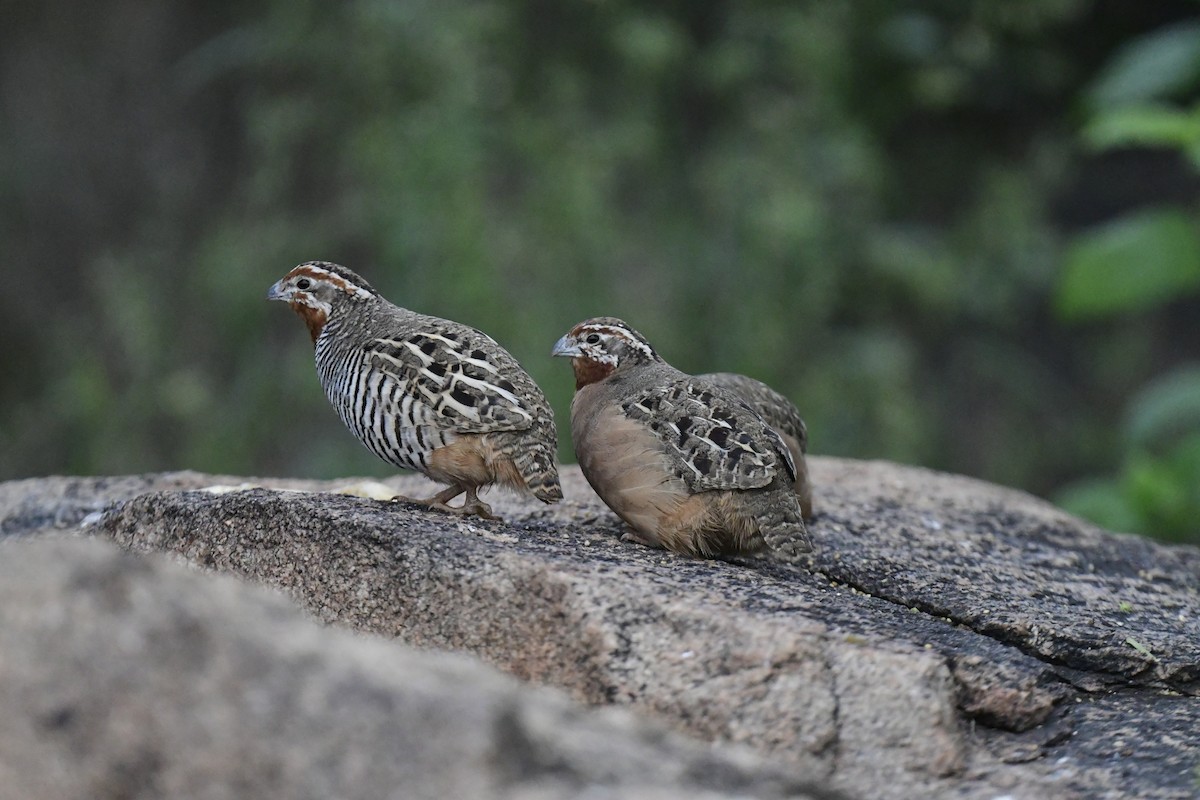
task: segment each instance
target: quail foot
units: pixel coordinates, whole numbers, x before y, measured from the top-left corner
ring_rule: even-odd
[[[305,322],[313,340],[317,373],[326,395],[345,425],[366,447],[389,464],[418,471],[448,487],[427,499],[395,498],[456,514],[494,518],[490,506],[477,497],[480,489],[496,483],[551,503],[563,498],[556,466],[556,433],[552,411],[539,387],[504,348],[486,335],[466,325],[401,308],[384,299],[367,281],[348,268],[325,261],[301,263],[270,288],[267,299],[285,301]],[[448,502],[465,493],[463,505],[453,508]]]

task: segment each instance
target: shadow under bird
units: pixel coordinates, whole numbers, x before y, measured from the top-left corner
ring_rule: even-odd
[[[605,503],[636,531],[624,539],[693,556],[737,555],[767,550],[780,560],[793,562],[812,549],[795,490],[796,468],[787,445],[775,431],[739,397],[709,381],[678,371],[661,358],[642,335],[617,318],[603,317],[582,321],[556,343],[551,355],[571,358],[577,389],[571,405],[571,431],[577,458],[585,478]]]
[[[563,498],[556,465],[557,440],[552,410],[541,390],[510,353],[485,334],[466,325],[401,308],[384,299],[368,282],[345,266],[315,260],[298,265],[269,289],[266,299],[284,301],[304,320],[313,339],[317,372],[325,394],[346,426],[366,447],[389,464],[418,471],[448,487],[428,499],[394,498],[447,512],[494,519],[491,507],[477,496],[480,489],[496,483],[550,504]],[[447,503],[465,492],[464,504],[453,508]]]

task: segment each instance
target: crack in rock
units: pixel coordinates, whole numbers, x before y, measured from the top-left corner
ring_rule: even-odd
[[[135,551],[169,551],[208,568],[277,586],[318,619],[433,648],[467,651],[531,683],[557,685],[582,702],[631,706],[695,737],[748,747],[858,795],[888,786],[896,797],[1043,796],[1121,796],[1173,797],[1186,786],[1181,770],[1157,775],[1132,753],[1125,773],[1102,758],[1117,707],[1146,710],[1159,738],[1143,745],[1165,763],[1182,764],[1200,744],[1200,711],[1194,700],[1145,686],[1123,694],[1080,695],[1072,689],[1167,681],[1186,690],[1200,666],[1196,627],[1200,553],[1100,532],[1026,495],[968,479],[894,465],[813,458],[811,467],[820,495],[811,572],[758,560],[739,564],[692,560],[619,542],[620,526],[571,467],[563,470],[567,499],[550,510],[502,493],[488,499],[508,523],[464,523],[380,501],[312,492],[345,487],[346,481],[324,483],[212,477],[187,473],[119,479],[56,479],[0,485],[0,524],[15,534],[73,523],[58,507],[119,500],[89,532]],[[419,493],[429,487],[417,478],[388,480],[376,493]],[[270,485],[219,494],[187,491],[217,485]],[[1130,638],[1156,658],[1150,671]]]

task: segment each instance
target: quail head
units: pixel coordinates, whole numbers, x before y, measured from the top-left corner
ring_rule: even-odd
[[[796,469],[795,492],[800,503],[803,517],[807,520],[812,518],[812,488],[805,457],[807,450],[807,429],[798,409],[789,399],[766,384],[748,376],[735,373],[710,373],[697,376],[735,394],[755,411],[778,433],[789,449]]]
[[[795,469],[789,450],[778,434],[738,397],[708,381],[685,374],[666,363],[642,335],[617,318],[603,317],[582,321],[556,343],[551,354],[571,358],[577,387],[571,408],[572,438],[582,473],[603,501],[636,531],[623,538],[693,556],[735,555],[768,549],[775,558],[794,562],[811,547],[794,489]]]
[[[348,428],[366,447],[389,464],[418,471],[449,487],[427,499],[395,498],[453,513],[493,518],[491,509],[476,493],[494,482],[550,503],[562,498],[556,463],[556,434],[552,411],[539,387],[508,352],[488,336],[468,326],[401,308],[387,301],[358,274],[334,263],[313,261],[298,265],[269,289],[267,299],[285,301],[305,322],[314,342],[317,374],[330,402]],[[449,501],[465,493],[464,505],[450,508]]]

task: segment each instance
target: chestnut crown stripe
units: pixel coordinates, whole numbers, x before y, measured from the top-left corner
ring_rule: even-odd
[[[379,296],[377,291],[364,279],[356,273],[342,266],[328,262],[306,262],[294,268],[288,275],[289,279],[307,277],[315,281],[322,281],[353,296],[363,299],[367,299]]]
[[[595,318],[576,325],[571,331],[570,336],[579,342],[586,343],[586,337],[591,334],[622,341],[632,349],[649,359],[655,359],[659,357],[645,337],[622,321],[615,318]]]

